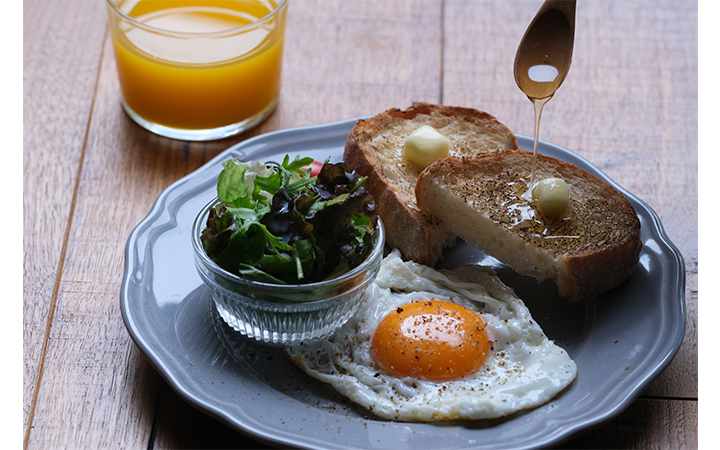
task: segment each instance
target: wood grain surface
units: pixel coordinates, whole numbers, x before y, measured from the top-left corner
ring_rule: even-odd
[[[104,0],[25,0],[23,7],[23,432],[25,448],[266,448],[198,411],[181,399],[150,365],[128,334],[118,307],[126,239],[164,189],[233,144],[270,131],[353,118],[420,101],[473,107],[489,112],[519,134],[532,135],[533,107],[514,84],[512,65],[517,44],[542,0],[370,0],[364,1],[290,0],[280,102],[277,111],[257,128],[232,138],[202,144],[160,138],[139,127],[123,113]],[[690,0],[608,0],[578,2],[574,63],[563,86],[545,108],[539,137],[577,152],[653,208],[683,256],[686,268],[687,327],[684,342],[672,363],[625,412],[599,428],[573,438],[560,448],[698,448],[698,83],[698,4]]]

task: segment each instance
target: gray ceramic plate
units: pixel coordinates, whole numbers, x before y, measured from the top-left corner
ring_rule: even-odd
[[[336,394],[333,389],[307,376],[286,359],[281,348],[251,341],[230,330],[214,313],[208,291],[195,271],[189,233],[194,216],[213,196],[222,161],[233,156],[243,160],[281,160],[286,153],[307,155],[319,160],[341,161],[345,141],[356,120],[275,132],[244,141],[217,156],[201,168],[170,186],[160,195],[146,218],[129,235],[120,301],[123,317],[132,338],[170,385],[192,405],[256,439],[274,445],[288,447],[340,449],[465,449],[544,448],[558,444],[618,416],[671,361],[683,339],[685,324],[685,271],[682,257],[666,235],[656,214],[642,201],[615,184],[590,163],[567,150],[541,141],[538,151],[572,163],[609,182],[629,199],[641,219],[643,248],[638,267],[627,283],[592,302],[569,305],[559,299],[552,283],[540,284],[521,276],[462,243],[446,252],[443,267],[473,263],[493,265],[505,282],[513,286],[550,338],[567,350],[578,366],[578,377],[566,391],[545,406],[501,420],[434,424],[397,423],[380,420]],[[519,147],[532,150],[532,139],[519,136]]]

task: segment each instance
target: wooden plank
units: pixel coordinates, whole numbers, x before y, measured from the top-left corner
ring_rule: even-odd
[[[279,129],[325,123],[378,113],[393,107],[407,107],[414,101],[438,102],[440,98],[441,31],[439,22],[441,2],[437,0],[406,0],[354,2],[339,2],[331,0],[295,0],[289,4],[280,110],[268,122],[271,129]]]
[[[165,187],[196,168],[229,144],[225,143],[191,144],[157,137],[136,126],[121,109],[119,89],[111,45],[106,38],[97,92],[87,142],[87,147],[78,190],[73,226],[69,235],[66,260],[48,347],[44,379],[40,391],[30,442],[31,448],[136,448],[148,446],[157,402],[160,378],[131,340],[123,322],[119,308],[119,289],[123,271],[124,245],[131,230],[147,213],[156,197]]]
[[[95,87],[105,28],[103,20],[105,10],[101,2],[54,1],[44,2],[31,0],[23,2],[23,174],[23,241],[24,253],[23,276],[23,434],[27,428],[38,378],[42,373],[44,346],[47,342],[48,319],[52,317],[58,269],[62,267],[64,246],[73,206],[74,194]]]
[[[200,145],[196,146],[151,136],[130,121],[121,109],[119,91],[111,46],[106,37],[100,77],[91,121],[73,221],[69,236],[67,255],[48,347],[48,354],[29,446],[36,448],[120,447],[131,448],[145,447],[149,439],[156,405],[159,377],[132,342],[123,323],[118,302],[125,242],[131,230],[147,212],[158,193],[169,184],[195,168],[226,144]],[[106,26],[104,5],[97,21]],[[88,7],[84,1],[78,8]]]

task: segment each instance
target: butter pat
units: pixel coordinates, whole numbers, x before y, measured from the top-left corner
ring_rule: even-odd
[[[403,157],[407,160],[423,168],[428,166],[439,159],[447,157],[449,154],[450,143],[448,139],[436,130],[428,125],[423,125],[414,131],[406,138],[402,152]]]
[[[537,208],[541,214],[550,217],[559,218],[565,216],[567,212],[569,204],[569,190],[567,185],[563,179],[559,178],[546,178],[539,182],[533,190],[533,198],[537,200]]]

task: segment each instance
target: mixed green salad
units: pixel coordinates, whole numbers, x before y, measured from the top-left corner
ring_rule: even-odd
[[[219,204],[211,209],[201,240],[209,257],[225,270],[251,280],[283,284],[311,283],[332,278],[348,271],[360,264],[371,252],[377,217],[375,205],[371,196],[364,187],[366,177],[359,177],[347,164],[325,162],[317,175],[312,174],[313,159],[296,157],[291,161],[287,154],[281,163],[241,162],[236,159],[225,160],[218,180],[217,191]]]

